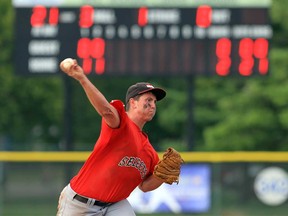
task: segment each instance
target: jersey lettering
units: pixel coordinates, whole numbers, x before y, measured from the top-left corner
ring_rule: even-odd
[[[121,159],[121,160],[118,164],[118,166],[123,167],[131,167],[135,168],[140,172],[141,178],[143,180],[147,173],[147,168],[145,164],[140,158],[136,157],[130,157],[126,156]]]

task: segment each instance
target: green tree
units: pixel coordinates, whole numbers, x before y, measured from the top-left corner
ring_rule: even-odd
[[[210,97],[210,106],[212,109],[207,110],[207,100],[203,99],[204,107],[198,106],[196,113],[197,119],[197,123],[203,124],[202,129],[204,139],[202,149],[209,150],[269,150],[273,151],[282,150],[288,151],[287,136],[287,109],[288,105],[287,96],[288,91],[287,60],[288,53],[287,48],[288,25],[285,20],[288,15],[285,9],[288,5],[288,1],[273,1],[271,9],[271,13],[274,35],[271,45],[270,65],[271,71],[269,76],[261,78],[234,79],[234,78],[223,79],[205,81],[198,86],[199,92],[209,81],[212,86],[204,95],[208,97],[213,94],[216,97]],[[224,86],[221,90],[216,86]],[[206,124],[202,121],[207,117]],[[197,97],[201,100],[200,93]]]
[[[32,78],[16,76],[13,66],[13,51],[18,48],[14,46],[14,34],[13,30],[14,24],[14,11],[10,0],[2,0],[0,4],[1,19],[0,20],[0,45],[1,49],[0,56],[0,84],[1,88],[0,95],[0,136],[11,140],[10,145],[7,142],[5,148],[18,149],[28,149],[32,148],[43,149],[52,147],[43,145],[44,142],[55,142],[60,139],[61,131],[60,127],[62,107],[62,94],[60,82],[61,80],[50,77]],[[24,144],[29,143],[35,143],[34,147]]]
[[[147,81],[163,87],[167,90],[167,99],[158,104],[158,112],[154,120],[145,126],[144,130],[148,133],[152,143],[156,146],[156,150],[162,150],[166,147],[173,146],[181,150],[188,149],[188,137],[192,132],[195,146],[194,150],[214,151],[219,150],[287,150],[287,131],[288,125],[287,96],[287,46],[288,30],[286,6],[288,6],[288,2],[283,0],[272,1],[271,13],[274,35],[270,45],[270,75],[263,77],[252,77],[248,78],[234,77],[194,77],[193,98],[193,108],[189,107],[189,95],[190,87],[188,77],[104,77],[90,76],[92,82],[104,93],[108,100],[117,99],[124,100],[126,91],[128,86],[138,81]],[[0,23],[0,45],[1,49],[0,56],[0,136],[11,138],[11,149],[58,149],[64,137],[63,113],[72,110],[72,126],[75,149],[82,150],[91,149],[99,134],[101,120],[87,99],[83,90],[76,81],[71,80],[72,88],[72,106],[64,108],[65,99],[63,77],[23,77],[15,75],[13,56],[14,46],[14,11],[10,0],[1,0],[0,5],[1,18]],[[194,126],[192,131],[187,127],[189,123],[187,119],[189,112],[193,113]]]

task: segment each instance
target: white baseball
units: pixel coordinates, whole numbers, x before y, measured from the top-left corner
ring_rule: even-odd
[[[64,59],[61,63],[62,68],[68,70],[71,66],[72,65],[74,64],[74,60],[71,58],[68,58]]]

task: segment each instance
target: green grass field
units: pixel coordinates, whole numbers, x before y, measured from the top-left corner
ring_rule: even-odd
[[[56,206],[54,203],[49,204],[45,202],[39,202],[35,201],[34,203],[20,202],[18,202],[6,204],[4,206],[0,207],[0,215],[3,216],[55,216],[56,214]],[[149,216],[171,216],[174,214],[149,214]],[[148,215],[141,214],[137,214],[137,216],[146,216]],[[185,215],[178,214],[176,215],[180,216],[184,216]],[[204,216],[206,215],[201,215]]]
[[[2,204],[0,204],[0,216],[55,216],[56,214],[57,203],[51,200],[20,200],[16,201],[2,202]],[[149,214],[149,216],[171,216],[174,214]],[[147,214],[137,214],[137,216],[147,216]],[[183,216],[185,215],[177,214],[179,216]],[[200,216],[204,216],[206,215],[202,215]]]
[[[217,209],[214,208],[211,212],[203,214],[148,214],[150,215],[144,214],[137,214],[137,216],[171,216],[175,215],[180,216],[185,216],[189,215],[198,216],[286,216],[288,211],[288,206],[284,204],[278,207],[273,207],[249,205],[242,205],[244,206],[239,205],[235,206],[231,205],[227,206],[222,206],[221,208]],[[16,201],[2,201],[0,204],[0,216],[55,216],[56,212],[57,202],[54,200],[35,200],[30,199],[30,200],[21,199]]]

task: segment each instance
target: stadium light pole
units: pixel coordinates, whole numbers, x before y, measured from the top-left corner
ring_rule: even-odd
[[[187,103],[187,110],[188,114],[187,123],[187,130],[186,132],[187,134],[188,150],[191,151],[194,149],[195,142],[194,144],[194,118],[193,113],[194,115],[194,88],[195,84],[194,79],[195,79],[194,76],[189,76],[187,79],[187,91],[188,96]]]
[[[63,75],[64,93],[64,150],[67,151],[73,151],[74,149],[73,134],[73,127],[72,100],[72,94],[73,96],[72,89],[72,82],[70,77],[66,75]],[[73,171],[73,169],[69,162],[66,164],[65,171],[65,180],[69,182],[72,177]]]

